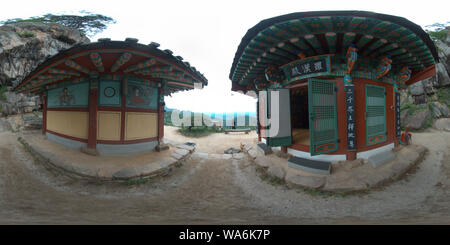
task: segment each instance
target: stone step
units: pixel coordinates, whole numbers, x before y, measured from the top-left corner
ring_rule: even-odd
[[[368,160],[369,164],[374,168],[377,168],[388,162],[389,162],[395,159],[395,154],[390,150],[386,151],[383,151],[369,157]]]
[[[290,167],[301,170],[316,174],[330,174],[331,172],[331,163],[329,162],[317,160],[307,159],[293,156],[289,159],[288,164]]]
[[[258,143],[257,146],[258,151],[262,153],[263,155],[267,155],[272,153],[272,151],[271,147],[268,146],[264,143]]]

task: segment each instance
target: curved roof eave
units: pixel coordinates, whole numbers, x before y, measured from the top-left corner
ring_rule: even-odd
[[[231,69],[230,70],[229,79],[232,80],[233,73],[242,54],[249,43],[258,33],[271,26],[278,23],[295,19],[311,17],[331,16],[351,16],[372,18],[391,22],[409,29],[419,37],[420,37],[430,50],[437,64],[439,60],[438,54],[433,42],[425,31],[418,25],[402,17],[366,11],[350,10],[344,11],[321,11],[299,12],[292,13],[263,20],[247,31],[247,32],[242,39],[240,44],[236,52]]]
[[[69,56],[85,51],[103,49],[122,49],[126,48],[144,52],[149,52],[173,64],[182,68],[187,72],[194,76],[205,85],[208,85],[208,80],[198,71],[187,62],[183,62],[181,56],[174,56],[170,50],[162,50],[158,48],[159,44],[155,45],[157,43],[152,43],[148,45],[137,43],[137,39],[132,38],[128,38],[124,41],[113,41],[108,38],[103,38],[95,42],[84,44],[79,44],[75,45],[70,48],[63,50],[52,56],[47,57],[43,62],[38,65],[22,79],[20,83],[14,87],[13,91],[15,91],[30,79],[30,78],[39,73],[45,68],[51,65],[55,62]]]

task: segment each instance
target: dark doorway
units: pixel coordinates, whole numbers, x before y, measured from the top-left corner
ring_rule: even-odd
[[[308,86],[304,86],[299,88],[291,89],[291,114],[292,130],[292,134],[293,144],[310,145],[309,130],[309,124],[308,101]]]

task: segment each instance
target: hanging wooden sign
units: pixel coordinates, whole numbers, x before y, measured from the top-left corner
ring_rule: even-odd
[[[395,106],[396,124],[396,136],[398,139],[401,135],[401,131],[400,116],[400,94],[399,92],[395,92]]]
[[[316,56],[298,60],[292,62],[287,64],[280,67],[283,71],[287,79],[287,84],[293,81],[311,77],[315,77],[320,76],[327,75],[331,74],[331,60],[330,55],[323,55],[319,56]]]
[[[354,96],[354,86],[352,85],[347,85],[344,87],[345,91],[346,104],[347,126],[347,149],[350,150],[355,150],[356,148],[355,121],[355,117]]]

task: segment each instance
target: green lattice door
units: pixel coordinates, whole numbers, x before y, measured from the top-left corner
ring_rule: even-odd
[[[311,156],[332,152],[338,150],[338,132],[337,119],[336,96],[336,84],[332,81],[313,79],[308,79],[308,96],[309,118],[310,146],[310,150]]]
[[[386,107],[385,109],[386,98],[385,87],[367,84],[365,89],[366,113],[365,112],[366,120],[366,143],[368,146],[371,145],[386,141]]]

